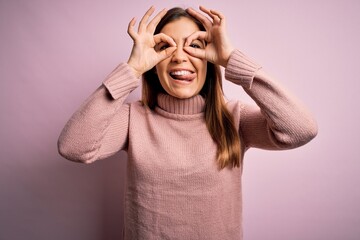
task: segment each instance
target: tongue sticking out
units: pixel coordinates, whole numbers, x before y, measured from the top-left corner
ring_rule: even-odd
[[[196,75],[197,74],[187,71],[180,71],[176,72],[171,72],[170,75],[173,79],[183,81],[190,81],[194,79]]]

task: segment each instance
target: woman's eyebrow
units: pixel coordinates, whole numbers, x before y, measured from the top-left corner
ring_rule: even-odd
[[[201,40],[201,39],[196,38],[192,40],[192,42],[195,41],[201,42],[200,43],[204,46],[202,47],[206,46],[206,41],[205,40]],[[185,42],[186,42],[186,41],[185,40]]]
[[[201,42],[201,43],[205,43],[205,40],[202,40],[198,38],[194,38],[193,41],[197,40]],[[189,36],[182,39],[185,43],[187,40],[187,39],[192,35]]]
[[[188,39],[191,35],[190,35],[186,37],[184,37],[180,39],[179,40],[185,44],[186,43]],[[194,42],[196,40],[200,42],[205,46],[206,46],[206,41],[204,40],[198,39],[200,38],[197,38],[193,39]],[[179,39],[173,39],[175,38],[171,37],[174,41],[178,43],[179,42],[175,41]]]

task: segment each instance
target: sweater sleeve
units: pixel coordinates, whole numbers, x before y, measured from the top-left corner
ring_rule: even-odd
[[[262,70],[260,66],[241,52],[236,49],[231,55],[225,73],[225,78],[230,81],[243,87],[247,94],[256,102],[256,106],[246,105],[240,106],[240,120],[239,133],[244,141],[246,148],[253,147],[272,150],[281,149],[288,149],[298,147],[305,144],[315,137],[318,131],[317,124],[310,112],[293,96]]]
[[[58,140],[58,150],[61,155],[69,160],[79,162],[88,163],[111,156],[121,149],[126,149],[128,139],[129,109],[129,105],[124,102],[129,93],[137,87],[140,81],[133,73],[126,63],[122,63],[114,69],[99,88],[92,94],[88,98],[72,116],[63,129]]]

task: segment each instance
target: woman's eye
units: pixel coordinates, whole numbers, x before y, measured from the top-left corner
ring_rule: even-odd
[[[201,48],[201,46],[200,45],[195,43],[192,43],[188,46],[195,48]]]
[[[159,45],[157,48],[159,52],[160,51],[164,50],[170,46],[167,44],[161,44],[163,45]]]

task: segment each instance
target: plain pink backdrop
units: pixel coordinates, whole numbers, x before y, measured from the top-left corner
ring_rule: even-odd
[[[103,1],[67,0],[58,1],[36,0],[0,0],[0,134],[1,138],[0,151],[0,240],[82,239],[91,240],[122,239],[124,178],[126,162],[126,153],[120,153],[109,159],[89,165],[75,164],[58,156],[56,144],[59,133],[70,116],[118,63],[127,60],[132,43],[126,32],[128,22],[135,15],[139,20],[149,5],[149,1],[141,0],[124,1],[116,0]],[[302,100],[316,116],[319,126],[319,135],[306,146],[291,151],[275,152],[251,150],[247,153],[243,178],[244,186],[244,234],[246,240],[340,240],[360,240],[360,198],[359,123],[360,27],[360,1],[309,0],[301,1],[285,0],[219,1],[165,1],[157,0],[152,3],[158,8],[177,6],[196,7],[200,4],[222,11],[227,17],[230,36],[236,46],[254,58],[269,72]],[[250,101],[241,88],[226,82],[224,87],[227,97]],[[139,89],[131,94],[131,100],[139,99]]]

